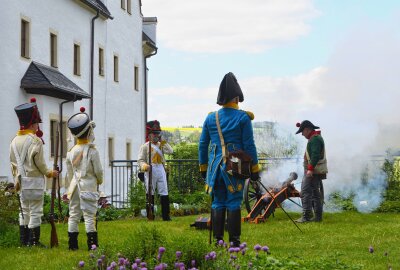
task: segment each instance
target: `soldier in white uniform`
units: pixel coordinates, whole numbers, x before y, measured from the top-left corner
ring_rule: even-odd
[[[66,163],[67,168],[66,183],[66,187],[70,182],[67,194],[69,201],[69,212],[70,216],[68,222],[69,250],[78,250],[78,225],[82,215],[83,214],[87,236],[87,243],[89,251],[93,245],[98,246],[98,238],[96,226],[96,218],[97,206],[99,197],[98,186],[103,183],[103,169],[100,160],[99,152],[93,143],[94,138],[94,134],[93,130],[96,125],[90,119],[89,115],[83,112],[86,110],[82,107],[81,112],[74,115],[68,120],[68,127],[77,140],[76,145],[71,148],[67,154]]]
[[[43,150],[43,142],[41,138],[43,134],[39,127],[41,120],[35,98],[31,98],[31,103],[25,103],[14,108],[19,120],[20,129],[12,141],[10,147],[10,158],[12,174],[14,178],[17,191],[19,190],[21,207],[19,216],[20,232],[20,240],[21,246],[44,246],[39,242],[40,236],[41,217],[43,216],[43,202],[45,186],[45,181],[44,176],[50,178],[58,176],[58,171],[54,170],[48,168],[44,159]]]
[[[153,186],[152,194],[154,197],[155,187],[160,196],[160,200],[162,213],[162,217],[164,221],[170,221],[170,206],[168,192],[167,180],[165,168],[165,159],[164,154],[169,154],[173,153],[173,149],[166,141],[161,139],[160,133],[161,133],[160,123],[156,120],[150,121],[146,123],[147,142],[141,146],[138,157],[138,164],[141,172],[145,172],[145,180],[146,192],[148,192],[148,181],[150,165],[149,164],[149,143],[151,143],[151,158],[152,180],[152,188]]]

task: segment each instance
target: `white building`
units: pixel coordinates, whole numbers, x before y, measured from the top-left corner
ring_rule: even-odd
[[[119,159],[136,159],[139,148],[144,141],[144,129],[147,116],[147,89],[146,59],[157,53],[156,40],[156,25],[157,21],[155,17],[145,18],[141,12],[141,0],[4,0],[0,15],[0,91],[1,95],[0,118],[2,125],[0,136],[0,178],[12,181],[9,162],[9,144],[19,128],[18,120],[14,111],[15,106],[29,101],[32,96],[36,98],[43,122],[40,126],[44,133],[45,157],[49,167],[53,164],[55,148],[54,138],[59,117],[60,105],[63,101],[63,123],[83,106],[96,123],[96,144],[102,158],[105,176],[105,185],[100,188],[110,193],[110,160]],[[63,152],[73,145],[74,141],[63,124]],[[75,102],[71,102],[74,98],[81,99]],[[92,46],[92,32],[94,37]]]

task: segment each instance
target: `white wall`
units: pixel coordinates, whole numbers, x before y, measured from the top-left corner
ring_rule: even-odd
[[[95,14],[74,1],[68,0],[58,0],[56,6],[54,0],[6,0],[7,8],[0,11],[0,59],[1,66],[0,73],[0,91],[3,101],[0,107],[0,120],[2,124],[2,132],[0,132],[0,176],[6,176],[11,179],[9,164],[9,144],[19,127],[17,118],[13,109],[17,105],[29,101],[30,96],[20,87],[20,81],[32,60],[50,66],[50,30],[56,31],[58,39],[58,70],[88,93],[90,92],[90,23]],[[131,141],[132,159],[136,159],[137,153],[144,140],[144,61],[142,51],[142,18],[140,14],[138,0],[132,1],[132,16],[120,7],[120,1],[109,0],[104,2],[114,18],[114,20],[99,18],[95,21],[94,76],[94,120],[97,124],[95,131],[97,147],[100,153],[105,171],[106,184],[101,189],[106,191],[110,190],[111,175],[108,158],[107,142],[110,135],[114,136],[115,159],[126,159],[126,142]],[[41,127],[44,133],[44,141],[49,142],[50,115],[58,114],[59,104],[62,100],[40,95],[35,95],[43,120]],[[20,25],[21,15],[30,19],[30,37],[31,59],[20,58]],[[73,76],[73,47],[75,41],[81,44],[81,76]],[[81,106],[85,106],[89,113],[89,100],[83,100],[73,104],[67,103],[64,107],[64,117],[68,117],[77,112]],[[98,51],[99,45],[103,46],[105,57],[105,77],[98,76]],[[113,81],[113,58],[115,52],[119,57],[119,83]],[[134,65],[139,66],[140,72],[139,91],[134,90]],[[52,163],[47,142],[45,146],[45,155],[49,167]]]

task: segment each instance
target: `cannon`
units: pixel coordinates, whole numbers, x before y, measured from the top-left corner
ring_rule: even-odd
[[[274,214],[276,208],[280,207],[284,211],[281,205],[287,198],[289,200],[301,207],[302,206],[297,203],[290,198],[296,197],[300,197],[300,192],[296,189],[292,183],[298,177],[296,173],[292,172],[287,180],[283,182],[280,187],[265,187],[261,181],[250,181],[250,179],[246,180],[244,190],[244,200],[246,208],[248,215],[241,220],[245,221],[255,223],[265,222],[270,216]]]

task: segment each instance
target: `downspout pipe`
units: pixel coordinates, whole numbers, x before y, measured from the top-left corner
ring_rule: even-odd
[[[60,162],[59,167],[59,171],[61,174],[63,167],[63,151],[64,153],[63,144],[63,124],[62,126],[63,120],[63,105],[66,103],[71,102],[75,102],[77,99],[76,95],[73,96],[75,97],[71,100],[66,100],[60,103],[59,106],[59,127],[60,145],[60,157],[59,162]]]
[[[155,48],[155,50],[153,53],[146,56],[145,57],[144,61],[145,67],[145,87],[145,110],[144,125],[146,128],[146,124],[148,120],[148,85],[147,80],[148,76],[147,59],[148,58],[157,54],[157,52],[158,48]]]
[[[91,98],[90,99],[90,117],[92,121],[93,119],[93,110],[94,90],[93,82],[94,78],[94,31],[95,21],[99,16],[99,10],[97,10],[97,12],[96,16],[92,18],[91,23],[91,46],[90,65],[90,94]]]

